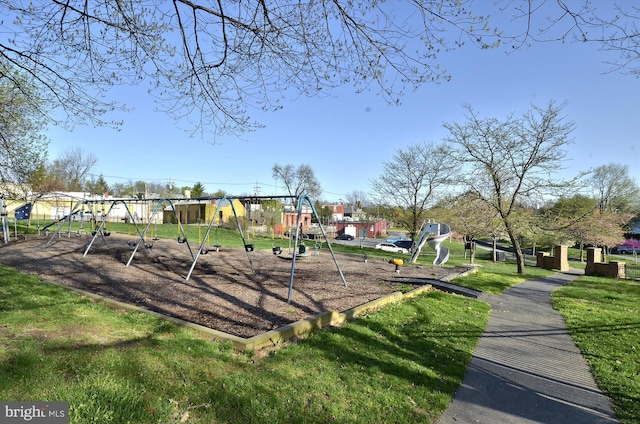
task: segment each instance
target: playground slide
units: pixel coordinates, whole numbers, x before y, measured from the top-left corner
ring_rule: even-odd
[[[424,227],[420,237],[414,247],[411,254],[410,262],[415,263],[425,243],[427,244],[436,251],[436,257],[433,263],[435,265],[442,265],[448,261],[450,252],[448,248],[440,244],[449,237],[451,232],[450,228],[447,224],[429,223],[424,226]]]
[[[442,241],[446,240],[450,236],[450,231],[445,233],[438,236],[432,237],[427,240],[427,244],[431,247],[436,251],[436,257],[433,263],[435,265],[442,265],[448,261],[450,252],[448,248],[444,246],[441,246]],[[447,224],[439,224],[442,226],[446,226],[448,230]]]

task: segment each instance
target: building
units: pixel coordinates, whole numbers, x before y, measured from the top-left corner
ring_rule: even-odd
[[[384,219],[375,219],[377,220],[355,221],[349,221],[345,220],[337,222],[335,224],[337,234],[349,234],[357,238],[367,237],[368,238],[375,238],[386,234],[387,230],[387,221]]]
[[[246,208],[240,199],[212,199],[206,203],[195,200],[187,200],[174,203],[175,215],[170,205],[164,208],[164,212],[163,223],[176,224],[178,220],[183,224],[209,224],[213,219],[215,224],[223,224],[235,221],[234,210],[238,218],[243,220],[246,216]],[[218,207],[218,202],[222,202],[219,208]],[[218,216],[214,217],[217,209]],[[230,203],[233,202],[233,207]]]

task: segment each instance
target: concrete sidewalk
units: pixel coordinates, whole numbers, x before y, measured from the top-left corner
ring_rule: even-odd
[[[552,291],[576,278],[581,271],[573,270],[569,273],[559,273],[547,278],[525,282],[511,288],[500,295],[484,295],[480,298],[491,304],[492,308],[490,320],[473,354],[465,379],[438,424],[481,423],[485,424],[522,423],[574,424],[579,423],[618,423],[608,398],[598,389],[587,364],[569,335],[563,319],[551,306],[550,295]]]

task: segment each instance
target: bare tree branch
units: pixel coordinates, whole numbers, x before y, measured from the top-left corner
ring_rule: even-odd
[[[192,130],[216,134],[247,132],[261,125],[249,116],[254,109],[277,110],[285,96],[328,96],[335,87],[350,83],[356,91],[375,90],[391,103],[399,103],[403,93],[428,82],[445,81],[450,77],[437,61],[443,53],[469,43],[479,48],[492,48],[506,43],[514,48],[537,41],[584,41],[598,43],[603,49],[619,51],[621,60],[615,65],[638,75],[639,66],[638,6],[610,8],[585,0],[571,5],[561,1],[498,1],[496,7],[471,0],[407,0],[401,4],[379,1],[360,2],[323,0],[309,2],[264,0],[203,2],[198,0],[174,0],[168,3],[151,0],[36,1],[0,0],[4,18],[0,25],[0,56],[18,70],[33,76],[51,104],[67,113],[56,122],[70,127],[79,122],[118,126],[107,119],[107,112],[127,106],[109,96],[112,86],[145,84],[160,108],[176,119],[186,121]],[[489,16],[472,12],[479,9],[513,15],[516,35],[507,35],[490,23]],[[520,22],[526,23],[521,30],[516,29]]]

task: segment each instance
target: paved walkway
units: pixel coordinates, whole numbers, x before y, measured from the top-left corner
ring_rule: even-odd
[[[485,424],[518,423],[572,424],[583,423],[618,423],[608,398],[597,387],[587,364],[569,335],[563,319],[551,306],[549,293],[577,277],[581,271],[573,270],[569,273],[558,273],[550,277],[525,282],[511,288],[500,295],[484,295],[480,298],[492,305],[491,316],[486,329],[473,354],[465,379],[438,424],[481,423]]]

